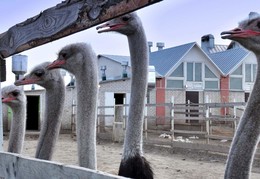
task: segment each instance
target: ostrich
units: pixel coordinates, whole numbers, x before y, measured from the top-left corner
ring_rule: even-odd
[[[253,160],[254,155],[259,141],[260,129],[260,118],[259,120],[260,112],[260,65],[259,67],[260,59],[260,15],[256,13],[249,13],[249,18],[243,21],[239,25],[239,27],[229,31],[225,31],[221,33],[223,39],[228,39],[236,41],[246,48],[251,51],[256,55],[258,64],[256,78],[253,89],[250,96],[245,110],[243,115],[240,120],[238,127],[232,142],[226,166],[225,175],[226,179],[234,178],[239,179],[239,178],[244,179],[249,178]]]
[[[91,46],[85,43],[75,43],[66,46],[62,48],[58,54],[58,59],[48,66],[48,69],[58,68],[62,68],[66,70],[75,75],[76,82],[77,96],[77,108],[76,127],[78,151],[78,155],[79,165],[86,168],[95,169],[97,168],[96,159],[96,119],[98,84],[97,63],[97,59],[96,55],[92,49]]]
[[[11,124],[11,128],[9,140],[8,152],[17,153],[21,153],[22,151],[25,133],[26,115],[26,97],[24,93],[23,89],[19,88],[14,85],[10,85],[2,88],[2,103],[6,104],[7,105],[12,109],[13,113],[13,119]]]
[[[130,99],[129,117],[128,118],[125,137],[124,144],[124,149],[123,154],[120,165],[119,171],[119,175],[132,178],[153,179],[153,172],[151,167],[148,161],[144,158],[143,154],[142,143],[142,132],[144,113],[144,109],[146,93],[147,89],[148,59],[148,51],[147,42],[144,30],[141,21],[136,13],[131,13],[112,20],[105,24],[97,27],[97,31],[98,29],[107,28],[102,30],[98,31],[100,33],[104,32],[115,31],[127,36],[129,46],[132,68],[131,94]]]
[[[51,62],[45,62],[34,67],[30,73],[23,78],[15,82],[15,85],[38,84],[46,89],[45,100],[45,111],[44,116],[43,123],[40,134],[35,157],[41,159],[47,160],[51,160],[54,150],[56,141],[58,137],[60,129],[62,117],[62,113],[64,105],[65,95],[65,87],[62,75],[61,75],[59,70],[50,71],[46,68]]]

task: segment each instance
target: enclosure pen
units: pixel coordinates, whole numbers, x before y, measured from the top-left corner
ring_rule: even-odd
[[[0,55],[1,65],[3,59],[15,54],[47,43],[53,41],[89,28],[106,21],[115,17],[144,7],[162,1],[160,0],[142,0],[137,4],[127,0],[122,0],[115,2],[106,1],[96,2],[82,0],[74,1],[66,0],[56,5],[56,6],[43,11],[38,15],[28,19],[27,20],[12,27],[7,31],[1,34],[0,35]],[[122,177],[115,176],[101,172],[73,166],[67,166],[52,162],[34,159],[29,159],[18,155],[2,152],[0,154],[1,165],[0,170],[0,178],[51,178],[55,177],[60,178],[72,178],[76,177],[83,178],[95,178],[99,179],[106,178],[124,178]],[[3,151],[3,135],[2,112],[2,105],[0,102],[0,151]],[[1,82],[0,84],[0,95],[1,93]],[[53,21],[46,24],[44,23],[50,21]],[[28,31],[35,32],[33,33],[28,33]]]

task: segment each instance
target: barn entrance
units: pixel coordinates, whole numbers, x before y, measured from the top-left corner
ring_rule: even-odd
[[[187,91],[186,94],[186,104],[190,104],[190,107],[197,107],[199,102],[199,92],[195,91]],[[196,117],[200,116],[198,114],[199,111],[198,110],[190,109],[191,110],[187,110],[185,111],[189,113],[187,115],[186,113],[186,117]],[[200,121],[196,120],[186,120],[187,124],[188,122],[193,123],[197,123]]]
[[[39,130],[39,110],[40,96],[27,96],[27,117],[26,126],[26,130]]]

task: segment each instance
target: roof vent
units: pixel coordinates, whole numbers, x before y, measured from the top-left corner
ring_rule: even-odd
[[[157,42],[156,45],[158,47],[158,51],[160,50],[164,50],[163,49],[165,45],[163,42]]]
[[[151,48],[153,47],[153,42],[149,41],[148,42],[149,52],[151,52]]]

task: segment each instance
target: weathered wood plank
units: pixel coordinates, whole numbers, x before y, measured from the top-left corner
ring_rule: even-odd
[[[45,10],[39,14],[20,23],[15,25],[5,32],[0,35],[0,54],[5,58],[17,53],[27,50],[78,32],[84,30],[108,20],[118,16],[144,7],[163,0],[116,0],[112,1],[104,0],[97,1],[89,0],[67,0],[53,7]]]
[[[69,179],[73,178],[82,179],[90,178],[101,179],[121,179],[126,178],[110,174],[81,167],[66,165],[62,165],[62,164],[50,161],[36,159],[30,158],[26,158],[19,155],[5,152],[0,152],[0,178],[13,179],[17,178],[22,179],[27,179],[32,178],[37,179],[56,178]]]

